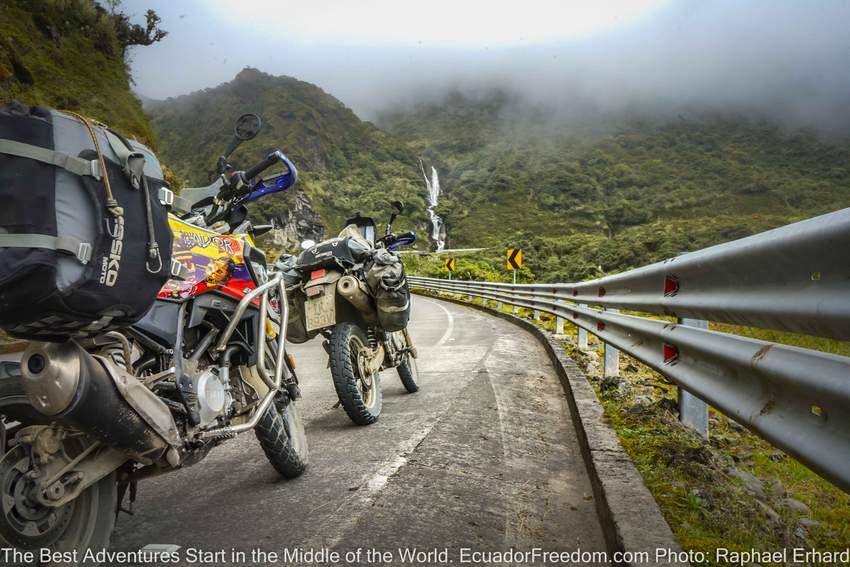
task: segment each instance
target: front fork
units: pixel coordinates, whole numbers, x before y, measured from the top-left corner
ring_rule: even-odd
[[[418,352],[406,327],[401,331],[386,334],[383,343],[385,347],[384,368],[396,367],[404,362],[404,357],[409,353],[414,359],[418,357]],[[399,338],[398,332],[402,336]]]
[[[414,359],[418,358],[418,353],[416,348],[410,335],[407,327],[405,327],[402,332],[406,343],[407,350],[411,355]]]

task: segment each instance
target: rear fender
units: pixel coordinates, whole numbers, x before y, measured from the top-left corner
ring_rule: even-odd
[[[340,272],[335,270],[326,270],[326,274],[322,277],[311,280],[304,284],[305,291],[316,286],[333,284],[335,288],[336,282],[344,275]]]

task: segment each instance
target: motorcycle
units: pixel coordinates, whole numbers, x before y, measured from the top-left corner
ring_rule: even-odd
[[[165,284],[149,312],[133,326],[87,339],[28,343],[20,362],[3,361],[0,371],[0,546],[71,553],[106,548],[123,500],[129,495],[129,510],[134,504],[138,481],[199,463],[213,448],[242,433],[253,430],[270,464],[285,478],[301,476],[308,463],[307,443],[296,403],[300,395],[294,360],[285,350],[289,306],[282,277],[268,272],[263,252],[255,246],[254,238],[272,227],[251,225],[245,204],[294,185],[297,169],[280,150],[246,171],[236,171],[227,160],[241,142],[255,138],[261,126],[258,115],[242,115],[230,144],[216,166],[220,177],[208,187],[184,190],[175,200],[169,219],[179,275]],[[278,173],[259,177],[272,167],[282,167]]]
[[[383,236],[375,240],[376,226],[373,219],[358,215],[346,223],[346,227],[337,237],[319,243],[304,241],[299,256],[283,256],[276,266],[286,279],[292,317],[289,321],[288,339],[292,342],[305,342],[320,334],[325,338],[323,345],[328,355],[332,378],[339,401],[350,419],[360,426],[376,422],[382,410],[381,371],[395,367],[403,385],[410,394],[418,391],[417,352],[407,328],[409,312],[409,293],[401,262],[394,251],[415,241],[415,233],[407,232],[396,235],[392,231],[392,224],[403,209],[401,202],[393,202],[394,210]]]

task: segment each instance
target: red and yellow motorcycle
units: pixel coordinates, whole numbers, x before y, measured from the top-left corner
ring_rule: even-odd
[[[185,190],[173,199],[169,221],[173,234],[173,278],[164,286],[150,311],[133,326],[80,340],[29,343],[19,362],[0,362],[0,547],[76,552],[81,563],[86,549],[107,548],[118,508],[125,495],[134,498],[138,481],[198,463],[216,446],[244,432],[253,431],[272,466],[285,478],[298,477],[308,463],[307,444],[296,404],[300,394],[293,358],[285,352],[288,306],[282,276],[268,273],[264,254],[255,244],[255,237],[270,227],[253,226],[247,217],[247,203],[292,186],[298,177],[295,166],[278,150],[247,171],[236,171],[227,159],[241,141],[255,137],[261,124],[257,115],[244,115],[238,122],[232,142],[218,162],[219,179],[208,187]]]

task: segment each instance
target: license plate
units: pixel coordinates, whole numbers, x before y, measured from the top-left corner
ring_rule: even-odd
[[[333,293],[333,286],[328,286],[320,296],[307,300],[305,304],[305,316],[306,330],[309,331],[320,329],[335,325],[335,293]]]

